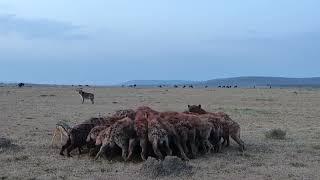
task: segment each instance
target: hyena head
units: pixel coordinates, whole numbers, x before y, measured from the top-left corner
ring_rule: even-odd
[[[76,93],[77,92],[80,94],[84,93],[82,92],[84,91],[80,88],[81,89],[76,89]]]
[[[136,114],[134,110],[130,109],[125,109],[123,110],[117,110],[113,116],[116,117],[122,118],[129,117],[130,119],[134,119]]]
[[[206,114],[206,112],[203,108],[202,110],[201,104],[197,105],[188,105],[188,111],[191,112],[199,114]]]

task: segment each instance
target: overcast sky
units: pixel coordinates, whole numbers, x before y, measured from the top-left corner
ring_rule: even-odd
[[[62,84],[116,84],[124,81],[136,79],[205,80],[216,78],[254,75],[261,76],[310,77],[320,76],[320,0],[243,0],[239,1],[203,0],[196,1],[186,0],[163,0],[159,1],[141,0],[116,0],[112,1],[100,0],[0,0],[0,82],[9,82],[55,83]]]

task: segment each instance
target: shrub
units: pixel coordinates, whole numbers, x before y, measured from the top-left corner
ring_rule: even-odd
[[[266,138],[273,139],[285,139],[286,135],[286,131],[283,130],[278,128],[279,129],[273,129],[269,131],[265,134]]]

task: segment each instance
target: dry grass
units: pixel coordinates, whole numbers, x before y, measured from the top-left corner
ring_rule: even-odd
[[[122,108],[134,108],[141,105],[148,105],[159,111],[171,110],[176,111],[185,111],[187,104],[200,104],[209,111],[225,111],[236,121],[241,125],[241,137],[245,142],[247,150],[244,154],[240,153],[236,144],[231,139],[231,148],[223,149],[222,153],[205,155],[189,161],[186,165],[192,167],[192,173],[182,171],[178,169],[156,177],[160,179],[320,179],[320,173],[318,169],[320,165],[320,128],[319,124],[320,110],[320,90],[316,89],[190,89],[175,88],[171,89],[154,89],[100,88],[88,87],[88,91],[95,93],[96,103],[92,105],[88,103],[81,104],[81,98],[72,88],[48,87],[30,87],[18,88],[0,87],[0,131],[2,136],[11,141],[9,148],[0,147],[0,179],[100,179],[150,179],[149,175],[142,173],[144,163],[140,161],[128,162],[119,161],[115,159],[94,161],[86,155],[77,156],[77,150],[73,154],[73,158],[61,157],[58,149],[49,147],[55,124],[60,120],[67,120],[72,125],[80,122],[92,116],[105,115]],[[279,129],[286,130],[286,138],[282,140],[270,140],[265,137],[266,129]],[[172,166],[168,164],[159,171],[163,172],[165,168]],[[291,93],[295,91],[299,94]]]

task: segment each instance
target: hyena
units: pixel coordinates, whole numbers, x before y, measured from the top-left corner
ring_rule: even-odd
[[[209,122],[212,128],[211,131],[210,135],[209,140],[214,147],[214,151],[217,152],[221,152],[221,146],[222,148],[221,140],[223,136],[223,128],[221,123],[220,122],[220,118],[218,117],[213,116],[209,114],[205,114],[201,115],[198,115],[200,119],[202,119]]]
[[[170,149],[169,142],[169,137],[168,133],[166,129],[160,121],[162,120],[159,115],[156,115],[152,117],[148,117],[148,114],[146,114],[148,121],[148,139],[149,141],[152,145],[154,153],[156,154],[159,159],[163,160],[164,158],[163,154],[161,153],[160,148],[163,148],[165,151],[167,156],[171,156],[172,154],[172,150]]]
[[[81,95],[82,99],[82,104],[83,104],[85,99],[89,99],[92,103],[93,105],[94,103],[94,94],[86,92],[85,93],[82,89],[78,89],[80,90],[77,90],[80,95]]]
[[[67,156],[69,157],[72,150],[78,147],[78,148],[87,145],[92,146],[86,142],[88,136],[90,132],[94,127],[109,124],[115,122],[120,119],[122,119],[122,117],[100,117],[98,118],[91,118],[73,127],[69,132],[69,136],[67,141],[65,145],[62,146],[60,153],[60,155],[64,155],[64,152],[66,148],[67,150]],[[79,154],[81,154],[81,150],[79,148]]]
[[[106,132],[105,137],[102,142],[102,146],[101,146],[100,150],[96,156],[96,160],[105,152],[109,150],[114,148],[116,145],[122,149],[122,156],[125,161],[127,161],[129,144],[130,139],[135,138],[134,124],[132,119],[131,119],[127,117],[118,121],[114,124],[107,128]]]
[[[190,154],[191,158],[195,158],[195,157],[197,153],[197,148],[195,144],[196,138],[196,130],[189,121],[188,121],[184,119],[180,119],[182,118],[178,112],[163,112],[162,111],[161,116],[163,119],[163,121],[167,122],[173,126],[179,136],[180,141],[181,145],[182,146],[185,153],[186,154]],[[187,143],[191,147],[191,151],[188,150]]]
[[[141,154],[141,158],[144,160],[148,159],[147,158],[147,153],[148,133],[148,122],[149,118],[146,118],[147,116],[150,117],[157,115],[161,114],[160,113],[146,106],[143,106],[138,108],[137,107],[135,121],[135,130],[137,134],[137,140],[139,141],[141,149],[142,149]],[[185,153],[181,145],[180,138],[174,127],[171,124],[167,123],[162,123],[163,128],[168,132],[169,140],[174,146],[178,148],[178,151],[180,155],[183,160],[188,160],[188,158],[185,154]],[[133,142],[128,149],[133,149],[132,144],[134,144]],[[160,124],[163,121],[159,121]]]
[[[231,119],[228,115],[222,112],[214,113],[205,111],[205,110],[201,108],[201,105],[188,105],[188,111],[191,112],[199,114],[209,114],[213,117],[217,117],[223,129],[223,138],[224,140],[222,144],[229,147],[230,143],[229,137],[231,136],[232,139],[239,144],[241,152],[245,150],[245,146],[243,141],[241,140],[240,135],[240,125],[236,122]]]

